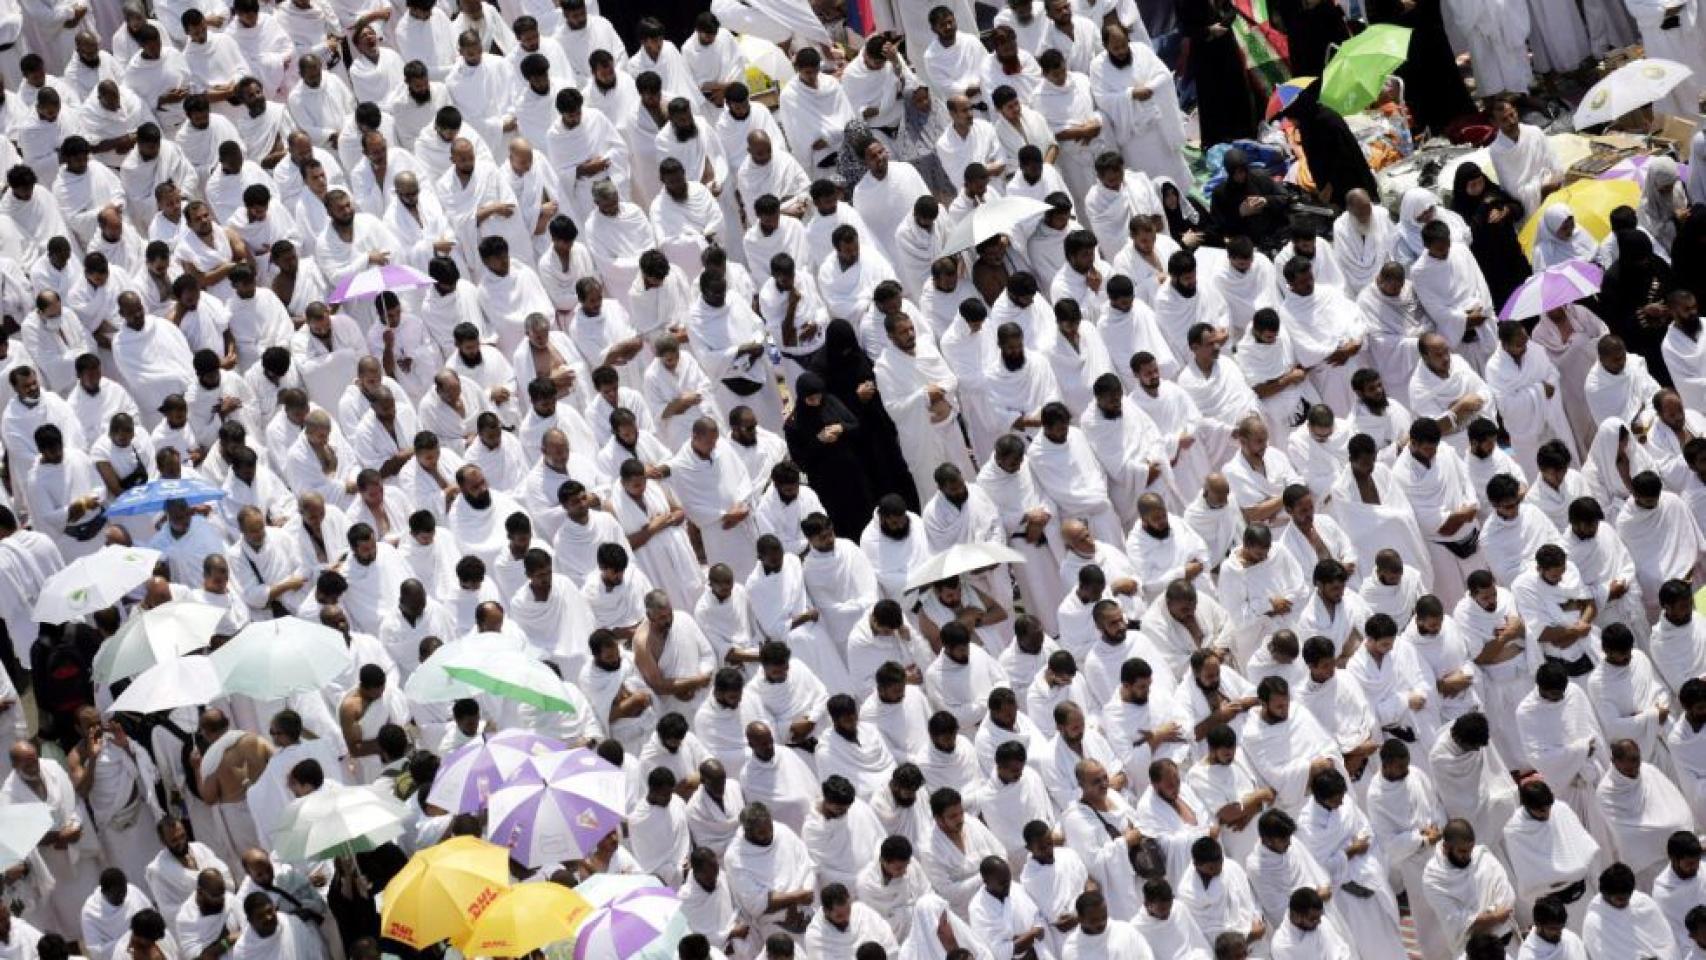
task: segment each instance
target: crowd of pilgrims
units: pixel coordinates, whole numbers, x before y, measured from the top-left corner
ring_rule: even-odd
[[[1495,130],[1488,169],[1460,165],[1448,195],[1411,187],[1389,211],[1348,127],[1308,91],[1287,111],[1313,175],[1307,196],[1231,149],[1199,201],[1188,152],[1265,132],[1227,0],[1009,0],[981,37],[971,0],[878,2],[883,34],[843,47],[805,0],[718,0],[676,37],[651,18],[619,33],[592,0],[0,0],[0,429],[7,483],[0,491],[1,803],[48,803],[53,827],[0,881],[0,960],[366,960],[417,953],[379,937],[375,894],[411,853],[484,826],[426,801],[445,754],[503,730],[592,746],[628,778],[628,819],[588,857],[537,872],[569,885],[599,873],[645,873],[678,888],[688,928],[679,960],[1237,960],[1242,957],[1625,960],[1706,956],[1706,621],[1694,608],[1706,547],[1706,353],[1692,280],[1706,274],[1705,140],[1689,170],[1658,158],[1602,243],[1551,206],[1529,255],[1516,232],[1565,175],[1522,99],[1536,71],[1557,72],[1650,30],[1649,49],[1706,62],[1692,0],[1667,8],[1687,29],[1659,35],[1658,2],[1368,2],[1369,18],[1411,26],[1407,109],[1434,134],[1480,109]],[[113,718],[90,658],[131,616],[185,598],[223,609],[213,646],[255,622],[299,617],[345,636],[354,662],[338,685],[267,703],[236,695],[157,716]],[[338,783],[372,784],[409,804],[404,839],[354,859],[282,863],[268,839],[289,800]],[[561,676],[578,709],[551,713],[497,697],[415,703],[404,684],[443,644],[523,642]],[[115,543],[159,549],[157,575],[122,603],[76,623],[36,623],[33,600],[63,565]],[[1495,317],[1530,273],[1575,258],[1605,267],[1600,295],[1517,323]],[[1347,26],[1338,2],[1282,4],[1296,72],[1315,72]],[[201,478],[225,498],[132,518],[104,513],[120,492],[159,478]],[[981,242],[949,248],[949,231],[998,197],[1028,197],[1047,209]],[[913,574],[954,545],[1004,546],[1023,558],[917,586]],[[340,285],[373,266],[410,266],[431,283],[329,304]],[[768,108],[746,82],[777,69],[753,38],[783,49],[794,74]],[[1330,230],[1299,217],[1298,198],[1332,208]],[[1471,102],[1456,56],[1468,52],[1482,104]]]

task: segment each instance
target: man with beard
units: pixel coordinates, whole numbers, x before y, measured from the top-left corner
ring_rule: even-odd
[[[690,438],[670,463],[669,487],[703,537],[707,563],[727,563],[737,576],[743,577],[753,569],[757,530],[750,501],[754,485],[736,455],[721,445],[718,424],[709,417],[694,421]]]
[[[99,847],[95,832],[84,829],[84,815],[72,782],[61,765],[51,759],[44,762],[34,744],[19,741],[9,749],[10,771],[0,786],[0,795],[6,804],[46,803],[52,824],[38,847],[41,863],[53,883],[52,889],[35,918],[44,930],[76,940],[81,934],[80,914],[84,902],[97,887]]]
[[[178,917],[182,907],[197,895],[200,888],[205,885],[204,875],[211,874],[221,881],[220,891],[233,882],[229,869],[205,843],[190,840],[185,823],[176,817],[169,815],[159,820],[157,832],[163,848],[146,867],[145,876],[149,891],[163,915]]]
[[[172,932],[184,957],[201,957],[211,949],[218,955],[226,950],[241,936],[246,922],[236,898],[230,894],[233,882],[225,867],[204,869],[196,874],[192,893],[173,914]]]
[[[232,957],[236,960],[323,960],[325,955],[321,939],[303,920],[292,914],[279,911],[267,892],[258,890],[244,897],[243,906],[247,927],[232,948]]]
[[[369,266],[382,266],[392,262],[394,251],[400,253],[402,248],[389,229],[373,213],[357,212],[349,193],[344,188],[331,188],[326,193],[323,201],[328,223],[315,240],[314,257],[324,276],[335,285],[352,273]],[[372,306],[363,308],[361,300],[345,305],[370,318]]]

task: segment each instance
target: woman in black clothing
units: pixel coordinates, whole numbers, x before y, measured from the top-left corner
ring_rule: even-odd
[[[876,390],[874,367],[861,348],[854,327],[844,319],[831,320],[825,332],[825,345],[813,359],[812,371],[823,379],[827,396],[835,397],[859,424],[857,442],[863,471],[872,501],[888,493],[901,494],[912,511],[920,510],[920,501],[898,443],[896,428]],[[818,478],[814,473],[813,486],[817,490]]]
[[[791,459],[805,471],[840,537],[857,541],[871,517],[873,508],[870,481],[865,472],[860,421],[839,399],[828,393],[824,378],[808,370],[797,379],[792,413],[784,429]]]
[[[1618,259],[1605,273],[1600,294],[1598,312],[1612,332],[1622,338],[1627,348],[1645,359],[1651,374],[1664,387],[1673,383],[1663,358],[1661,347],[1669,315],[1664,300],[1673,287],[1671,268],[1655,254],[1650,238],[1639,228],[1617,232]]]
[[[1320,77],[1324,70],[1329,46],[1343,43],[1350,35],[1344,11],[1336,0],[1270,0],[1269,9],[1278,21],[1288,41],[1289,64],[1292,75]]]
[[[1313,84],[1300,93],[1284,113],[1297,125],[1311,178],[1322,201],[1342,209],[1345,196],[1353,189],[1361,188],[1372,197],[1380,196],[1378,184],[1369,167],[1361,146],[1342,117],[1319,102],[1319,84]]]
[[[1442,0],[1369,0],[1367,7],[1370,22],[1374,24],[1388,23],[1410,28],[1412,32],[1406,61],[1396,72],[1405,81],[1405,96],[1418,128],[1426,128],[1437,134],[1443,133],[1455,120],[1475,112],[1475,107],[1465,84],[1443,22]]]
[[[1487,281],[1495,306],[1502,307],[1519,285],[1531,275],[1531,265],[1520,244],[1518,230],[1523,220],[1523,206],[1502,188],[1492,183],[1476,163],[1466,162],[1457,167],[1450,207],[1471,227],[1471,250]]]
[[[1230,0],[1178,0],[1177,9],[1180,31],[1189,43],[1188,62],[1196,83],[1201,139],[1204,149],[1219,143],[1255,137],[1259,115],[1249,84],[1243,54],[1232,28],[1237,15]]]
[[[1696,293],[1699,298],[1706,299],[1706,202],[1696,202],[1690,206],[1679,219],[1676,237],[1671,246],[1671,267],[1673,276],[1680,278],[1677,285]]]

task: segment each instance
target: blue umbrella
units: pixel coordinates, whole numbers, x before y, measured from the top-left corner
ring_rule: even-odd
[[[107,516],[144,516],[160,512],[170,500],[184,500],[189,506],[221,500],[227,495],[223,490],[203,480],[184,478],[180,479],[157,479],[125,491],[112,501],[107,510]]]

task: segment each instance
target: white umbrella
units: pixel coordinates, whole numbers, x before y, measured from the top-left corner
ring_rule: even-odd
[[[173,710],[182,707],[204,705],[222,694],[221,680],[209,656],[195,655],[170,659],[148,668],[134,678],[124,692],[106,709],[108,714],[120,713],[149,714]]]
[[[36,620],[47,623],[62,623],[78,619],[113,605],[150,577],[161,556],[159,551],[139,547],[107,546],[96,552],[75,560],[49,578],[43,585],[35,603],[34,614]]]
[[[352,787],[327,783],[313,793],[292,802],[286,809],[272,836],[272,850],[280,859],[298,863],[370,851],[401,836],[406,810],[395,801],[368,787]]]
[[[1577,130],[1611,122],[1626,114],[1656,102],[1670,93],[1693,73],[1690,68],[1674,61],[1659,59],[1641,59],[1630,62],[1607,75],[1591,87],[1572,117]]]
[[[258,699],[281,699],[300,692],[321,690],[349,668],[352,660],[343,636],[327,627],[293,617],[252,623],[210,655],[225,693],[242,694]]]
[[[0,805],[0,870],[6,870],[26,860],[47,832],[53,828],[54,819],[51,808],[46,803],[28,802]]]
[[[1024,563],[1026,558],[1010,548],[992,543],[974,542],[956,544],[930,558],[909,571],[906,591],[916,590],[941,580],[1004,563]]]
[[[1021,223],[1050,209],[1049,205],[1042,201],[1027,197],[1009,196],[995,199],[975,208],[949,230],[941,251],[942,255],[948,255],[972,248],[986,240],[1003,233],[1010,233]]]
[[[205,647],[224,614],[219,607],[192,601],[174,601],[133,615],[113,638],[103,643],[91,666],[96,684],[105,684],[136,675],[152,666]]]
[[[413,703],[439,703],[480,696],[484,691],[450,677],[442,669],[446,664],[459,663],[465,665],[474,662],[467,659],[471,651],[481,655],[503,653],[524,653],[537,659],[541,656],[526,640],[507,633],[483,632],[443,645],[412,673],[404,685],[404,691]]]

